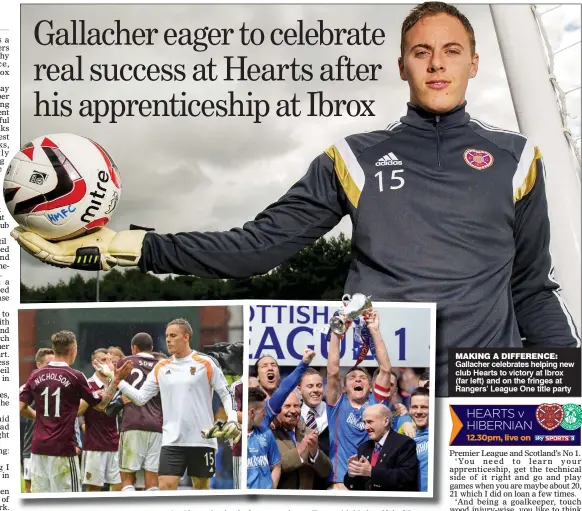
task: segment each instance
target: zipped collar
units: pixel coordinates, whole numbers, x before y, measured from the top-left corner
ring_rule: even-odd
[[[470,119],[470,115],[465,111],[466,101],[448,112],[441,114],[437,114],[429,112],[418,106],[408,103],[407,115],[401,118],[402,123],[422,129],[427,130],[436,131],[437,118],[440,129],[446,129],[467,124]]]

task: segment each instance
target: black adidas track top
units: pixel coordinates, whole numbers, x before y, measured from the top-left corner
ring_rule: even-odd
[[[514,347],[531,346],[578,347],[579,337],[571,317],[558,292],[549,251],[550,233],[544,182],[544,164],[539,150],[523,135],[492,127],[470,117],[463,105],[443,115],[435,115],[409,104],[407,115],[384,130],[348,136],[313,160],[306,174],[286,194],[245,225],[227,232],[163,234],[146,234],[139,268],[157,273],[188,274],[211,278],[246,277],[266,273],[332,229],[346,213],[353,223],[352,246],[353,260],[345,287],[346,293],[363,292],[376,300],[437,302],[436,395],[447,394],[447,360],[449,347]]]

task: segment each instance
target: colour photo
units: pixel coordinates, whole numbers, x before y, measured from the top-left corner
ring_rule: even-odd
[[[160,490],[224,490],[237,488],[240,468],[231,445],[240,441],[242,401],[233,398],[242,374],[242,306],[217,306],[187,307],[123,307],[60,309],[24,309],[19,311],[20,410],[22,417],[22,488],[24,493],[45,494],[80,492],[122,492],[125,496],[137,491],[154,492]]]
[[[247,487],[252,493],[268,490],[290,494],[335,490],[328,495],[344,495],[361,492],[376,496],[411,494],[415,496],[432,496],[432,438],[429,434],[432,422],[431,368],[434,362],[435,304],[398,304],[372,303],[363,295],[354,295],[341,304],[330,302],[266,302],[251,304],[249,324],[251,330],[248,405]]]

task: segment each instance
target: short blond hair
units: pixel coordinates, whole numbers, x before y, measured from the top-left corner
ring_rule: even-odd
[[[176,325],[183,329],[185,333],[189,334],[188,335],[191,340],[193,336],[193,330],[190,324],[186,319],[182,318],[178,318],[171,321],[167,324],[167,328],[168,327],[172,325]]]
[[[63,330],[53,334],[51,337],[52,349],[55,355],[60,356],[65,356],[69,354],[74,346],[76,345],[77,341],[74,333],[70,331]]]

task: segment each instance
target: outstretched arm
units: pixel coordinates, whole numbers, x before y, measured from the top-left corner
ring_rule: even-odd
[[[326,154],[322,154],[312,162],[305,176],[300,180],[281,198],[262,212],[252,221],[226,232],[194,232],[163,235],[151,233],[145,235],[139,267],[144,271],[159,273],[189,274],[207,278],[236,278],[264,274],[288,259],[332,229],[346,213],[345,196],[336,176],[332,159]]]
[[[328,350],[327,371],[326,401],[329,406],[333,406],[337,403],[341,396],[340,365],[340,344],[342,336],[330,331],[330,338]]]
[[[314,350],[306,349],[303,354],[302,360],[290,375],[282,380],[278,388],[267,402],[267,417],[269,421],[280,412],[284,403],[291,392],[296,388],[300,381],[302,376],[315,356]]]
[[[159,365],[158,365],[149,373],[140,389],[134,387],[126,381],[122,381],[119,385],[119,390],[136,405],[142,406],[159,393],[159,387],[157,379],[158,369],[159,371]]]
[[[366,324],[372,336],[374,344],[379,371],[373,391],[377,401],[380,402],[388,399],[390,391],[391,381],[391,373],[392,367],[385,343],[380,332],[378,314],[376,310],[371,310],[365,317]]]
[[[113,378],[101,395],[101,401],[94,407],[96,410],[104,412],[115,394],[119,385],[130,372],[133,366],[132,361],[127,361],[120,367],[114,367]]]
[[[208,278],[229,278],[246,277],[265,273],[285,261],[332,229],[347,212],[347,199],[337,175],[342,175],[348,184],[352,184],[335,151],[328,150],[312,162],[305,176],[294,185],[284,196],[242,227],[225,232],[192,232],[163,235],[141,229],[114,232],[106,228],[81,237],[56,243],[48,241],[32,232],[17,227],[11,234],[24,249],[39,259],[52,265],[87,270],[107,270],[115,266],[138,266],[144,272],[184,274]]]
[[[107,416],[113,417],[119,415],[123,411],[125,404],[123,400],[123,395],[119,389],[111,401],[107,406],[105,412]]]
[[[104,412],[107,406],[115,394],[119,385],[119,381],[112,380],[103,392],[101,396],[101,402],[94,407],[96,410]]]

